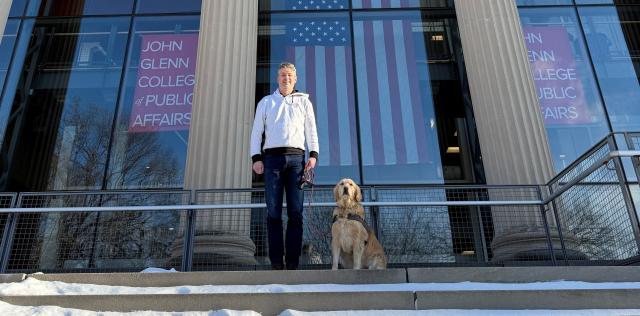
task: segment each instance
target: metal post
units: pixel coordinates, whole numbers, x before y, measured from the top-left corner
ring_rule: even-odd
[[[626,142],[627,142],[627,147],[631,150],[640,150],[640,148],[636,148],[635,143],[634,145],[633,138],[635,137],[639,139],[640,139],[640,134],[634,133],[629,133],[625,132],[624,134]],[[636,156],[632,157],[631,156],[632,163],[636,178],[636,180],[640,185],[640,158]]]
[[[558,210],[555,200],[554,200],[552,201],[551,202],[551,210],[554,216],[556,227],[560,241],[561,247],[561,249],[565,263],[565,265],[569,265],[568,260],[565,243],[560,220],[557,210]],[[548,188],[551,194],[553,193],[553,189],[550,185]]]
[[[375,231],[376,237],[378,240],[382,240],[380,234],[381,230],[379,216],[379,207],[375,206],[372,206],[370,210],[371,210],[372,220],[371,218],[371,223],[374,228],[375,226]],[[377,192],[375,188],[376,187],[371,187],[370,189],[371,201],[375,203],[378,199],[377,198]]]
[[[470,217],[472,221],[472,225],[474,233],[474,238],[479,239],[474,242],[474,244],[476,247],[476,251],[480,250],[482,256],[479,256],[476,252],[477,261],[481,263],[489,264],[488,251],[485,235],[484,227],[482,217],[482,212],[481,207],[477,206],[470,206]],[[479,198],[476,192],[473,200],[478,200]]]
[[[182,261],[181,264],[181,270],[185,272],[192,270],[193,260],[193,241],[195,237],[195,232],[196,210],[187,210],[187,221],[186,228],[184,232],[183,240],[184,240]],[[195,190],[191,190],[189,205],[196,205],[196,194]]]
[[[541,216],[542,216],[544,226],[551,258],[552,264],[557,267],[557,263],[554,251],[552,239],[548,222],[546,216],[546,210],[544,206],[545,205],[540,205]],[[542,190],[538,189],[538,193],[541,200],[542,198],[541,191]]]
[[[632,228],[635,237],[636,245],[637,249],[636,254],[640,254],[640,226],[633,200],[630,193],[629,188],[626,184],[626,175],[624,171],[622,161],[622,157],[618,156],[613,158],[613,160],[618,180],[623,196]],[[614,136],[608,136],[608,144],[611,151],[618,150],[617,142]]]
[[[12,246],[15,233],[15,226],[16,228],[18,214],[8,213],[6,221],[0,246],[0,273],[6,273],[7,268]],[[16,207],[17,200],[15,196],[12,199],[10,207],[12,208]]]

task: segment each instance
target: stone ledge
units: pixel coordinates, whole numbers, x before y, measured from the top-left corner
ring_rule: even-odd
[[[152,273],[88,273],[66,274],[32,274],[27,276],[44,281],[57,281],[71,283],[140,287],[159,287],[196,285],[233,285],[296,284],[391,284],[407,282],[405,269],[389,269],[387,270],[340,270],[336,271],[328,270],[265,271],[234,271],[200,272]]]
[[[6,283],[19,282],[25,279],[26,278],[26,274],[0,274],[0,283]]]
[[[519,283],[541,282],[562,280],[571,281],[598,282],[640,282],[640,266],[559,266],[557,267],[472,267],[448,268],[443,267],[433,268],[407,268],[408,282],[413,283],[436,283],[445,282],[449,283],[462,282]]]
[[[640,309],[640,289],[605,289],[603,290],[547,290],[513,291],[509,290],[501,291],[449,291],[417,292],[416,309],[528,309],[551,309],[564,310],[587,309]]]
[[[332,293],[272,293],[250,294],[195,294],[173,295],[98,295],[66,296],[5,296],[0,298],[4,302],[15,305],[32,306],[44,306],[49,305],[94,311],[132,312],[141,310],[181,312],[185,311],[205,311],[222,309],[243,310],[251,310],[259,312],[266,316],[271,315],[276,315],[286,309],[293,309],[303,311],[360,310],[415,310],[414,294],[410,292],[368,292],[364,293],[352,292],[334,292]]]

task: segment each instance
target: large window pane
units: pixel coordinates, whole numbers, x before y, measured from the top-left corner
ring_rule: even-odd
[[[640,4],[640,0],[575,0],[576,4],[614,4],[627,5]]]
[[[22,16],[24,13],[25,6],[27,2],[27,0],[13,0],[10,10],[9,15],[11,17],[18,16]]]
[[[123,14],[131,14],[133,10],[133,0],[108,0],[110,1],[100,0],[31,0],[27,11],[27,15],[36,16],[71,16],[94,15]]]
[[[136,11],[138,13],[179,13],[196,12],[200,12],[202,3],[202,0],[183,0],[179,1],[171,0],[138,0],[138,3]]]
[[[298,80],[296,88],[309,94],[314,105],[320,146],[320,154],[316,174],[316,183],[334,183],[341,178],[346,177],[358,180],[358,157],[352,64],[350,29],[347,14],[297,14],[270,14],[270,24],[266,25],[267,32],[262,33],[259,39],[258,92],[258,101],[263,96],[274,92],[277,88],[277,67],[283,61],[290,61],[296,64]]]
[[[14,96],[24,94],[28,91],[19,86],[23,65],[29,46],[29,42],[31,37],[31,33],[34,23],[34,19],[28,19],[21,22],[22,31],[20,33],[17,42],[14,43],[14,47],[11,52],[13,57],[4,55],[8,59],[4,62],[8,63],[7,71],[3,77],[4,83],[4,90],[0,95],[0,139],[3,143],[0,146],[1,149],[5,139],[5,131],[7,127],[12,108]],[[6,176],[0,183],[0,187],[6,190],[7,182]],[[6,157],[8,153],[4,151],[0,151],[0,157]]]
[[[596,83],[575,12],[573,8],[521,8],[520,13],[525,41],[528,47],[528,55],[546,128],[556,170],[561,170],[608,133],[609,129]]]
[[[88,18],[86,19],[43,20],[36,23],[31,38],[30,53],[25,60],[22,77],[18,84],[3,146],[3,154],[9,166],[8,172],[9,186],[12,190],[23,190],[97,189],[102,187],[111,127],[123,62],[129,24],[129,18]]]
[[[9,68],[10,62],[13,55],[13,51],[14,47],[17,37],[20,21],[16,19],[9,19],[6,24],[4,34],[0,40],[0,91],[1,93],[4,86],[4,81]]]
[[[428,45],[438,45],[450,39],[444,27],[439,34],[427,34],[437,29],[436,21],[423,20],[419,12],[402,13],[354,14],[354,36],[355,56],[362,158],[364,169],[364,183],[442,183],[444,179],[443,175],[438,137],[429,59],[437,57],[429,55]]]
[[[125,78],[114,137],[108,174],[109,188],[129,188],[182,187],[192,103],[199,24],[199,16],[136,17],[132,38],[130,45]]]
[[[627,6],[625,7],[584,7],[579,8],[582,23],[596,73],[614,131],[635,131],[640,130],[640,87],[639,81],[640,67],[640,19],[640,6]]]

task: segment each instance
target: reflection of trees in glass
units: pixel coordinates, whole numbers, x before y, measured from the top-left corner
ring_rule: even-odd
[[[57,137],[57,144],[51,164],[54,171],[49,178],[49,188],[58,189],[67,189],[75,187],[100,187],[104,173],[111,130],[112,113],[94,104],[90,104],[81,108],[79,98],[75,97],[64,116]],[[169,149],[163,149],[157,134],[153,133],[126,134],[126,150],[120,150],[116,147],[112,154],[113,163],[108,170],[106,182],[118,187],[124,186],[141,187],[160,187],[177,181],[179,170],[177,158]]]
[[[76,97],[65,112],[57,137],[57,144],[51,164],[54,171],[49,178],[49,188],[58,189],[67,189],[75,187],[101,187],[104,173],[111,130],[112,113],[94,104],[80,106],[80,99]],[[129,134],[125,133],[127,147],[123,150],[116,146],[112,153],[112,164],[108,170],[106,182],[118,187],[159,187],[178,182],[178,160],[175,154],[163,147],[156,133],[147,133]]]
[[[58,190],[76,187],[100,187],[102,183],[110,135],[112,114],[108,111],[95,104],[89,104],[81,108],[79,97],[74,97],[66,110],[58,131],[55,149],[51,162],[52,172],[49,178],[48,187]]]
[[[99,239],[95,248],[96,260],[107,259],[134,259],[132,263],[142,264],[165,264],[164,260],[168,260],[171,256],[170,249],[176,237],[176,228],[179,218],[179,212],[121,212],[104,214],[100,219]]]
[[[620,187],[616,185],[600,184],[602,185],[582,185],[570,190],[559,199],[556,206],[563,223],[563,229],[568,230],[568,235],[577,240],[578,249],[591,260],[614,260],[625,259],[636,254],[637,249],[629,217]]]
[[[63,268],[66,260],[73,260],[72,266],[92,267],[93,258],[110,259],[114,258],[131,259],[168,258],[169,247],[175,238],[173,228],[178,221],[178,212],[130,212],[98,213],[81,212],[73,213],[52,214],[42,219],[40,231],[47,247],[34,246],[35,253],[41,253],[41,267]],[[60,125],[55,150],[51,164],[53,171],[49,178],[49,188],[66,189],[74,187],[102,187],[111,130],[112,113],[94,104],[80,106],[80,99],[76,97],[68,107]],[[148,187],[161,186],[176,182],[178,171],[177,157],[168,150],[163,150],[156,133],[141,133],[127,136],[126,150],[114,150],[112,157],[116,163],[108,170],[106,182],[122,186]],[[148,196],[142,199],[131,196],[127,199],[116,199],[116,195],[101,195],[87,200],[59,199],[53,206],[145,205],[178,204],[182,201],[164,201],[159,196]],[[54,240],[56,244],[46,243],[46,239]],[[58,238],[50,238],[52,234]]]
[[[453,262],[453,247],[448,215],[446,208],[412,207],[405,208],[381,208],[381,225],[382,229],[381,240],[390,263],[441,262]]]
[[[331,233],[332,217],[333,207],[314,207],[311,212],[305,205],[305,210],[304,219],[305,223],[303,257],[308,262],[303,262],[303,264],[331,264]]]
[[[170,187],[174,184],[182,183],[182,179],[177,179],[180,175],[178,160],[174,153],[169,149],[164,149],[156,133],[141,133],[131,134],[127,133],[115,142],[123,142],[125,147],[122,151],[118,145],[123,145],[123,144],[117,144],[112,152],[112,162],[110,166],[107,181],[111,187],[139,188]]]
[[[177,236],[177,226],[180,214],[178,211],[150,211],[148,212],[121,212],[93,213],[89,212],[65,213],[60,216],[49,216],[45,222],[47,226],[56,225],[60,227],[56,238],[59,251],[55,255],[56,261],[55,268],[69,268],[78,267],[91,268],[104,266],[103,260],[111,263],[105,264],[110,267],[136,268],[151,265],[166,266],[170,255],[170,249]],[[91,197],[94,202],[77,203],[77,206],[146,205],[177,204],[185,203],[174,195],[148,195],[143,193],[137,196],[133,195],[99,195]],[[119,259],[119,263],[109,262],[115,259]],[[52,264],[45,261],[44,265]],[[51,223],[52,219],[58,222]],[[44,259],[51,256],[43,256]]]

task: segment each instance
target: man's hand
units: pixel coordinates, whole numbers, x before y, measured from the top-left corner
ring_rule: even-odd
[[[253,164],[252,168],[255,173],[259,175],[263,174],[264,172],[264,166],[262,161],[257,161]]]
[[[315,168],[316,162],[316,158],[312,157],[310,157],[305,166],[304,171],[309,171],[311,169]]]

